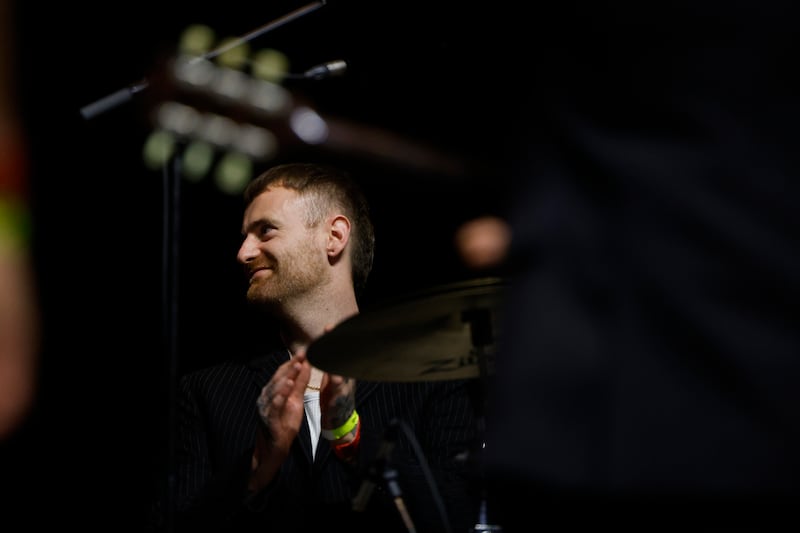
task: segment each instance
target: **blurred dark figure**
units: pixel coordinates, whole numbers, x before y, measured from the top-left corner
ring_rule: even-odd
[[[800,483],[800,180],[800,90],[796,73],[800,12],[796,2],[772,1],[556,2],[535,6],[531,17],[503,16],[501,46],[512,61],[499,72],[519,72],[521,80],[504,83],[512,112],[497,114],[521,119],[512,128],[507,121],[508,157],[515,163],[509,188],[512,203],[507,216],[512,238],[505,261],[513,283],[498,351],[489,405],[486,464],[494,520],[508,531],[543,531],[588,524],[646,531],[684,526],[712,530],[770,530],[769,524],[795,523]]]

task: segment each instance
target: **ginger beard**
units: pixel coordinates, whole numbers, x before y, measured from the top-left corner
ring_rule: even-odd
[[[330,277],[324,246],[320,247],[315,241],[317,235],[312,227],[305,233],[306,238],[299,241],[295,247],[284,249],[279,257],[270,253],[262,252],[266,259],[265,263],[270,265],[270,271],[268,275],[258,274],[251,279],[247,291],[247,300],[251,303],[264,306],[270,309],[278,309],[303,295],[311,293],[318,287],[328,281]]]

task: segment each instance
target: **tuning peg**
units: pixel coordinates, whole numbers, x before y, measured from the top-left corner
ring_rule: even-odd
[[[143,148],[143,159],[144,163],[149,169],[154,170],[160,169],[172,157],[175,152],[177,143],[175,135],[167,130],[159,129],[151,132],[145,141]]]
[[[252,75],[256,78],[275,83],[281,83],[288,74],[290,63],[288,58],[283,52],[270,48],[258,50],[254,57],[251,66]]]
[[[191,56],[202,56],[209,52],[215,39],[215,33],[213,29],[208,26],[200,24],[195,24],[186,28],[182,34],[179,43],[179,53]]]
[[[251,179],[253,174],[253,164],[250,158],[243,154],[231,151],[222,156],[216,168],[214,178],[215,183],[221,191],[231,195],[236,195],[241,193]]]
[[[212,145],[207,142],[200,140],[192,140],[186,147],[183,153],[182,164],[183,175],[188,181],[198,182],[209,173],[215,157],[215,151]]]
[[[248,43],[238,38],[227,38],[223,40],[218,48],[224,50],[216,58],[217,63],[221,66],[233,69],[240,70],[249,62],[250,48]]]

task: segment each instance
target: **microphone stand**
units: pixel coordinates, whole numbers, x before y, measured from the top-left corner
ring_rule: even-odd
[[[246,43],[253,39],[308,13],[322,7],[326,4],[326,0],[317,0],[294,10],[256,29],[196,58],[197,61],[212,59],[231,49]],[[81,108],[80,112],[83,118],[88,120],[130,101],[136,95],[149,87],[149,82],[146,78],[120,89]]]
[[[166,482],[161,530],[167,533],[175,530],[175,499],[177,479],[175,469],[175,450],[176,402],[178,371],[178,263],[180,244],[179,240],[181,163],[180,153],[175,153],[164,165],[162,260],[162,332],[167,353],[167,379],[168,411],[165,423],[167,433]],[[243,44],[286,23],[325,5],[327,0],[317,0],[299,8],[224,45],[196,59],[211,59],[230,49]],[[84,119],[88,120],[132,100],[133,96],[149,87],[149,82],[145,78],[81,108],[80,112]],[[329,71],[339,66],[330,65]]]
[[[164,491],[165,505],[164,532],[174,531],[174,520],[176,487],[175,456],[176,397],[178,377],[178,286],[179,272],[178,263],[180,244],[179,210],[181,186],[181,158],[176,154],[164,165],[163,196],[162,275],[162,312],[164,343],[169,354],[166,386],[168,411],[166,424],[167,438],[167,455],[166,459],[167,475]]]

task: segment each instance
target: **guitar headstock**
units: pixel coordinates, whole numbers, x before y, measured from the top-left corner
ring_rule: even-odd
[[[222,41],[214,50],[225,50],[212,58],[207,55],[213,43],[213,29],[197,25],[184,31],[177,53],[161,61],[150,83],[147,104],[148,120],[153,130],[146,140],[143,153],[145,163],[149,168],[158,169],[174,156],[182,157],[182,172],[187,179],[199,180],[212,172],[221,190],[234,194],[239,192],[250,179],[254,162],[266,162],[276,157],[284,145],[303,141],[291,129],[291,122],[305,111],[297,96],[281,84],[288,75],[289,60],[279,50],[264,49],[251,54],[247,43],[237,42],[226,51],[226,41]]]
[[[224,41],[214,50],[223,51],[210,58],[207,51],[213,43],[213,30],[203,26],[192,26],[184,34],[178,52],[161,63],[150,88],[148,114],[154,130],[145,142],[144,159],[148,168],[159,169],[174,156],[181,156],[184,178],[197,181],[212,172],[218,187],[225,192],[238,195],[250,180],[255,164],[267,163],[288,149],[300,146],[313,146],[374,159],[411,169],[419,169],[458,177],[465,173],[464,162],[388,131],[368,125],[321,115],[309,101],[286,87],[285,80],[291,78],[316,79],[340,74],[345,68],[345,61],[334,61],[313,67],[300,74],[290,74],[288,57],[278,50],[266,49],[251,54],[247,44],[234,40]]]

